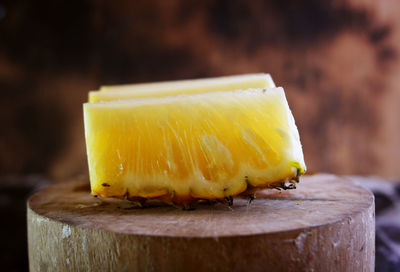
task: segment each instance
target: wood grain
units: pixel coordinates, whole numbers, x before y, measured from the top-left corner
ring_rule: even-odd
[[[100,199],[90,195],[87,179],[78,179],[62,184],[52,186],[35,193],[28,201],[28,234],[30,271],[254,271],[373,271],[375,251],[374,244],[374,198],[370,192],[341,177],[323,174],[304,177],[296,190],[280,192],[273,190],[261,191],[250,205],[246,199],[235,199],[231,210],[222,204],[198,204],[194,211],[182,211],[172,207],[155,204],[147,208],[136,208],[129,201],[117,199]]]

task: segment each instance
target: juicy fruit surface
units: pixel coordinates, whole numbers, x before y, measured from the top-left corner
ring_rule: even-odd
[[[268,187],[269,184],[294,178],[305,171],[305,167],[299,135],[282,88],[271,88],[242,91],[209,93],[159,98],[146,98],[109,102],[84,104],[85,133],[92,193],[103,197],[158,198],[169,200],[176,203],[199,199],[218,199],[239,194],[252,187]]]
[[[275,87],[273,80],[269,74],[249,74],[245,75],[231,76],[213,78],[175,81],[135,84],[129,85],[107,86],[101,87],[101,91],[93,91],[89,93],[89,102],[109,101],[142,97],[160,97],[184,94],[202,93],[206,92],[221,91],[228,91],[241,90],[253,88],[262,88]]]

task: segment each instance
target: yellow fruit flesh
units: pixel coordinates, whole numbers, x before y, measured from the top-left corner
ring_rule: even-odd
[[[272,88],[242,91],[209,93],[159,98],[143,98],[108,102],[84,104],[85,132],[92,193],[105,197],[121,197],[164,198],[177,203],[195,199],[217,199],[240,194],[250,187],[265,187],[273,183],[294,178],[305,171],[305,166],[299,136],[282,88]]]
[[[112,86],[102,86],[100,91],[93,91],[89,92],[89,102],[109,101],[142,97],[160,97],[184,94],[202,93],[206,92],[221,91],[227,91],[242,90],[252,88],[262,88],[275,87],[273,80],[269,74],[250,74],[246,75],[230,76],[213,78],[175,81],[126,85]]]

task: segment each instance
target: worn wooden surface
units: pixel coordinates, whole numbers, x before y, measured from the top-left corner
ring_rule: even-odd
[[[343,178],[331,175],[316,175],[309,177],[304,177],[296,190],[280,192],[273,190],[259,192],[256,199],[249,205],[246,199],[235,199],[231,210],[222,204],[199,204],[194,211],[184,211],[160,205],[142,209],[133,207],[129,201],[114,199],[100,199],[89,195],[88,180],[80,179],[46,188],[33,195],[28,201],[28,234],[30,271],[313,271],[373,271],[375,251],[374,242],[374,199],[371,193]]]

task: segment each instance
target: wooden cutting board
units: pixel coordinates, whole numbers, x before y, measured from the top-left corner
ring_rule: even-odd
[[[375,254],[374,197],[370,192],[345,178],[326,174],[302,177],[296,190],[283,191],[271,190],[260,191],[253,202],[240,198],[235,198],[232,208],[222,204],[198,204],[195,210],[187,211],[161,205],[145,208],[134,207],[128,200],[94,198],[90,194],[88,179],[78,179],[46,188],[36,193],[28,199],[28,234],[30,271],[240,271],[373,271]]]

